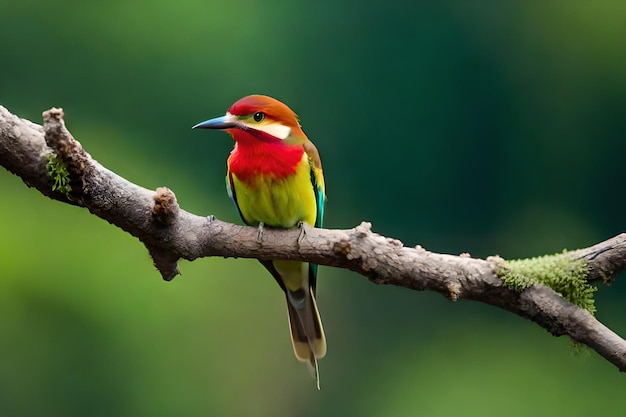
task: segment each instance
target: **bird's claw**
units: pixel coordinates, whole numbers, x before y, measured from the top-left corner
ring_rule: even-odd
[[[261,242],[263,241],[264,223],[262,222],[260,222],[258,226],[258,230],[257,239]]]
[[[305,223],[306,222],[301,221],[298,223],[299,233],[297,240],[299,242],[303,240],[306,234]]]

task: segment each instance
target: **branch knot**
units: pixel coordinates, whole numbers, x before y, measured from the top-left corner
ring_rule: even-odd
[[[91,158],[84,150],[79,142],[75,140],[66,127],[63,119],[64,113],[63,108],[52,108],[42,113],[44,124],[44,138],[47,145],[52,148],[57,157],[66,165],[72,185],[73,197],[81,197],[85,191],[85,170],[91,159]],[[80,189],[75,188],[77,179],[80,179]],[[82,202],[83,198],[73,198]],[[71,199],[69,195],[66,196]]]
[[[154,205],[152,211],[153,219],[159,224],[165,226],[173,224],[178,213],[179,209],[175,194],[167,187],[158,187],[154,196]]]

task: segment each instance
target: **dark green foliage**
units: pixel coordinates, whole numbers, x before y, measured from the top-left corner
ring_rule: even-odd
[[[147,188],[170,187],[186,211],[241,222],[224,189],[225,161],[234,144],[226,134],[208,137],[190,129],[195,122],[223,113],[234,100],[251,93],[272,94],[302,116],[303,129],[320,151],[329,199],[325,227],[350,228],[364,220],[373,222],[374,231],[432,251],[521,258],[594,244],[624,230],[626,129],[625,2],[417,2],[361,1],[226,2],[32,1],[4,1],[0,7],[0,35],[3,40],[0,103],[21,117],[41,124],[41,112],[53,106],[63,106],[69,130],[95,159],[115,172]],[[497,308],[473,302],[451,304],[437,294],[371,285],[351,272],[320,267],[318,285],[330,352],[321,365],[321,392],[293,357],[279,288],[255,261],[211,259],[180,263],[183,276],[165,284],[153,267],[145,248],[134,238],[81,209],[49,200],[0,168],[0,336],[0,416],[160,416],[252,415],[256,417],[317,416],[442,416],[549,415],[622,417],[626,377],[592,351],[589,358],[568,356],[568,339],[547,337],[545,330]],[[604,322],[621,335],[626,335],[624,275],[596,295]],[[521,288],[530,284],[513,261],[511,271]]]

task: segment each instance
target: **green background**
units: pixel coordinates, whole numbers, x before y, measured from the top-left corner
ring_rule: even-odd
[[[377,232],[438,252],[526,257],[592,245],[624,230],[626,126],[626,3],[614,1],[439,2],[319,0],[269,1],[14,1],[0,0],[0,103],[20,116],[40,123],[42,111],[56,105],[65,109],[67,126],[93,157],[114,171],[147,188],[170,186],[186,211],[240,222],[224,190],[225,161],[233,142],[225,133],[190,130],[195,123],[222,114],[236,99],[251,93],[269,94],[289,104],[300,116],[305,131],[316,144],[323,159],[328,198],[326,226],[347,229],[367,219]],[[623,415],[626,377],[591,350],[575,351],[566,338],[554,338],[541,328],[509,313],[468,301],[452,303],[437,294],[375,286],[352,272],[320,267],[318,297],[330,349],[320,365],[322,391],[292,355],[283,296],[271,278],[255,261],[211,258],[179,265],[183,275],[168,283],[161,280],[141,242],[83,210],[49,200],[6,171],[0,174],[0,416],[241,416],[448,416]],[[626,335],[625,286],[623,276],[611,287],[598,290],[597,317],[619,334]]]

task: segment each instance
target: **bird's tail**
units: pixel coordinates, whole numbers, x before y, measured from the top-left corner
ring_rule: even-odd
[[[291,336],[295,355],[298,360],[302,362],[306,362],[310,372],[316,380],[318,389],[319,389],[319,377],[317,364],[317,360],[325,356],[326,352],[326,341],[314,294],[308,285],[295,291],[286,290]]]

